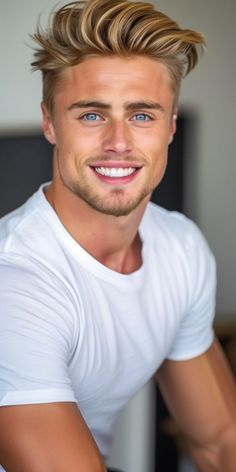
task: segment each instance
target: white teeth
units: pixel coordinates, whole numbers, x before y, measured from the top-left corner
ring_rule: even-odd
[[[100,167],[96,167],[95,169],[97,173],[101,174],[102,175],[115,178],[124,177],[128,176],[135,172],[136,169],[131,167],[127,168],[110,168]]]

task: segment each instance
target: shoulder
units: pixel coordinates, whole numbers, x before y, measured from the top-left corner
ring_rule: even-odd
[[[182,281],[184,286],[189,285],[192,300],[198,298],[206,290],[215,290],[216,282],[216,267],[215,258],[209,245],[205,237],[199,227],[191,220],[181,213],[166,210],[152,203],[148,206],[143,229],[145,241],[151,248],[157,259],[158,263],[168,267],[176,281]]]
[[[179,360],[188,359],[204,352],[210,345],[213,339],[212,324],[215,312],[216,284],[216,266],[214,257],[206,239],[197,225],[187,217],[177,212],[170,212],[152,204],[148,210],[149,214],[146,229],[147,238],[151,241],[152,253],[151,262],[153,266],[155,259],[162,277],[165,281],[163,289],[167,291],[168,297],[174,300],[174,308],[180,307],[178,318],[178,326],[173,343],[167,357],[173,360]],[[148,236],[148,228],[152,235]],[[175,310],[175,320],[177,315]]]
[[[155,239],[157,235],[161,236],[162,235],[169,238],[174,238],[179,239],[183,241],[183,237],[185,236],[189,229],[192,223],[186,216],[179,212],[175,211],[171,211],[157,205],[149,201],[144,217],[144,222],[145,226],[150,228],[154,231]]]
[[[24,345],[36,347],[36,343],[56,343],[69,356],[73,350],[78,336],[80,324],[78,313],[78,303],[70,286],[65,284],[62,279],[58,278],[56,274],[51,272],[50,269],[42,264],[37,260],[14,254],[0,258],[0,277],[1,281],[0,288],[0,342],[2,343],[4,339],[19,346],[19,338],[21,338]]]
[[[36,319],[36,312],[39,319],[46,319],[50,313],[52,319],[60,325],[63,319],[71,325],[73,331],[76,318],[75,312],[78,308],[79,300],[67,279],[65,270],[58,270],[65,265],[60,250],[60,245],[55,237],[54,221],[51,217],[50,208],[45,199],[41,188],[23,205],[0,220],[0,276],[1,280],[0,291],[0,306],[5,308],[0,310],[0,316],[5,322],[13,316],[30,319],[31,315]]]
[[[17,317],[23,313],[40,313],[42,317],[50,311],[55,314],[54,319],[59,319],[62,313],[68,319],[67,313],[72,314],[71,321],[79,301],[66,278],[64,272],[60,272],[57,266],[53,266],[53,260],[61,260],[56,241],[54,237],[53,222],[50,218],[50,209],[45,200],[42,187],[27,200],[22,206],[0,219],[0,276],[1,280],[0,291],[0,306],[5,308],[0,310],[0,316],[6,320],[8,314],[18,313]]]
[[[12,252],[17,252],[17,247],[22,253],[22,248],[26,243],[31,241],[35,238],[39,219],[42,212],[42,203],[43,201],[41,188],[36,193],[29,198],[23,205],[6,215],[0,219],[0,254],[6,254]]]
[[[144,218],[144,230],[145,234],[149,233],[149,238],[152,234],[152,243],[158,240],[158,244],[162,244],[168,246],[181,247],[186,253],[188,255],[193,252],[200,249],[210,255],[211,251],[206,239],[197,224],[180,212],[174,211],[170,211],[150,202],[147,208]]]
[[[57,226],[57,217],[45,198],[41,187],[36,193],[25,202],[22,206],[0,219],[0,265],[5,271],[8,264],[10,271],[16,271],[35,270],[40,276],[41,268],[46,278],[51,271],[51,277],[55,280],[58,278],[65,278],[63,269],[64,265],[63,252],[61,241],[61,234]]]
[[[67,312],[69,306],[72,313],[75,310],[78,303],[78,299],[74,297],[74,293],[69,284],[55,272],[52,271],[48,266],[37,259],[30,256],[21,255],[14,253],[0,256],[0,276],[1,280],[0,291],[0,299],[4,308],[9,307],[14,304],[14,300],[18,300],[21,305],[42,305],[43,310],[43,304],[50,303],[53,308],[57,306],[62,309],[63,307]]]

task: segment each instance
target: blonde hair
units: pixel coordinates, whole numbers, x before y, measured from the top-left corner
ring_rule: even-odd
[[[177,96],[181,79],[191,71],[197,63],[199,54],[204,44],[204,38],[202,34],[188,29],[180,29],[177,23],[164,14],[155,10],[151,3],[133,2],[126,0],[89,0],[87,1],[76,1],[66,4],[57,11],[52,13],[49,22],[48,27],[44,32],[38,22],[36,33],[32,36],[38,45],[34,54],[35,59],[32,63],[33,70],[41,70],[43,78],[43,99],[48,109],[52,114],[55,89],[60,81],[61,73],[65,68],[76,65],[90,57],[115,55],[121,57],[127,57],[137,55],[144,55],[162,62],[167,66],[171,77],[174,90]]]

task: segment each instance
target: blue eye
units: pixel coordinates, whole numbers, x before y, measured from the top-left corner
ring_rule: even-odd
[[[81,117],[87,121],[97,121],[99,119],[99,115],[98,115],[94,113],[88,113],[82,116],[84,117]]]
[[[137,120],[135,121],[146,121],[150,120],[150,117],[144,113],[139,113],[137,114],[136,114],[134,118]]]

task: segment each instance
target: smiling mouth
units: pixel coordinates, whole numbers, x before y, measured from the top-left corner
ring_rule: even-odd
[[[114,178],[118,178],[127,177],[133,174],[134,174],[137,169],[136,167],[115,168],[106,167],[94,167],[95,172],[103,176]]]

